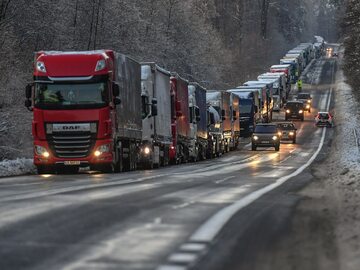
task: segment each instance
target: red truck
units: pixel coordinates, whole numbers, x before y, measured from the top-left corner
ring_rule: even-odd
[[[193,138],[191,138],[190,129],[189,102],[188,92],[188,88],[189,82],[181,77],[177,74],[173,73],[170,79],[171,87],[171,114],[172,116],[171,125],[173,142],[170,148],[170,152],[169,154],[171,163],[175,164],[183,162],[188,162],[190,158],[189,155],[190,149],[193,144],[192,143]]]
[[[97,50],[99,51],[67,52],[42,51],[35,54],[34,72],[33,74],[34,82],[26,87],[26,99],[25,104],[33,113],[32,131],[34,139],[34,162],[39,173],[68,172],[76,173],[81,166],[105,172],[128,170],[136,169],[138,150],[142,137],[141,92],[141,65],[134,60],[122,54],[109,50]]]

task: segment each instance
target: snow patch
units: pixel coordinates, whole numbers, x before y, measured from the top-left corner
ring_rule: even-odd
[[[31,174],[35,173],[36,170],[34,165],[33,164],[33,159],[19,158],[18,159],[12,160],[4,160],[0,162],[0,176],[11,176],[27,174]]]

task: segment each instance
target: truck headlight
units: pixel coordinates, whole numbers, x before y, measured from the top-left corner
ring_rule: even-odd
[[[150,147],[147,146],[143,148],[143,151],[145,155],[146,155],[150,154],[151,150]]]
[[[259,137],[255,135],[254,134],[253,138],[255,141],[259,139]]]
[[[309,103],[308,105],[307,103],[306,108],[309,109],[310,107]]]
[[[273,140],[275,141],[279,139],[278,138],[277,136],[273,136],[272,139]]]
[[[36,154],[44,157],[47,158],[51,155],[50,154],[45,147],[36,145],[35,148],[35,150]]]
[[[303,113],[303,110],[299,110],[299,114]]]
[[[290,137],[291,136],[294,136],[294,132],[289,132]]]
[[[94,153],[95,156],[97,157],[104,153],[106,153],[110,152],[110,146],[109,144],[106,144],[99,146]]]
[[[311,103],[311,100],[307,100],[307,103]]]
[[[286,113],[290,113],[290,110],[288,109],[287,108]]]

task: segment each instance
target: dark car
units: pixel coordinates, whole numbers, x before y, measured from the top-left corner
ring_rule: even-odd
[[[288,121],[288,119],[298,119],[302,121],[304,121],[304,103],[301,101],[290,101],[286,103],[285,108],[285,121]]]
[[[275,147],[275,150],[278,151],[280,150],[280,137],[278,133],[279,131],[277,128],[276,124],[257,124],[254,131],[252,138],[252,151],[256,151],[256,150],[258,146],[267,147]]]
[[[299,93],[296,98],[298,101],[302,101],[304,104],[304,110],[310,112],[311,112],[311,108],[312,98],[310,94],[308,93]]]
[[[281,122],[276,124],[279,131],[278,135],[279,134],[281,141],[292,141],[295,145],[296,141],[296,132],[297,130],[295,126],[292,122]]]

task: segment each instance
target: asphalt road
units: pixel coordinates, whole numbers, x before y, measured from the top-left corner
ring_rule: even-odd
[[[114,174],[83,173],[76,175],[50,175],[13,177],[0,179],[0,269],[150,269],[179,270],[188,268],[207,269],[251,269],[246,267],[261,249],[271,248],[271,243],[284,231],[299,198],[291,193],[302,187],[311,178],[307,167],[297,176],[286,178],[311,160],[321,144],[331,139],[331,133],[313,126],[313,115],[319,110],[325,110],[330,103],[331,89],[335,68],[334,59],[327,59],[322,72],[320,85],[310,87],[313,98],[312,113],[307,113],[305,122],[296,122],[298,137],[296,145],[288,143],[282,144],[279,153],[272,148],[262,148],[255,152],[251,151],[247,140],[243,142],[242,149],[228,154],[220,158],[197,163],[163,168],[156,170]],[[236,204],[241,211],[236,211],[230,216],[220,211]],[[255,195],[271,186],[280,184],[278,188],[271,189],[258,199]],[[284,119],[282,112],[274,117]],[[286,179],[283,184],[278,179]]]

